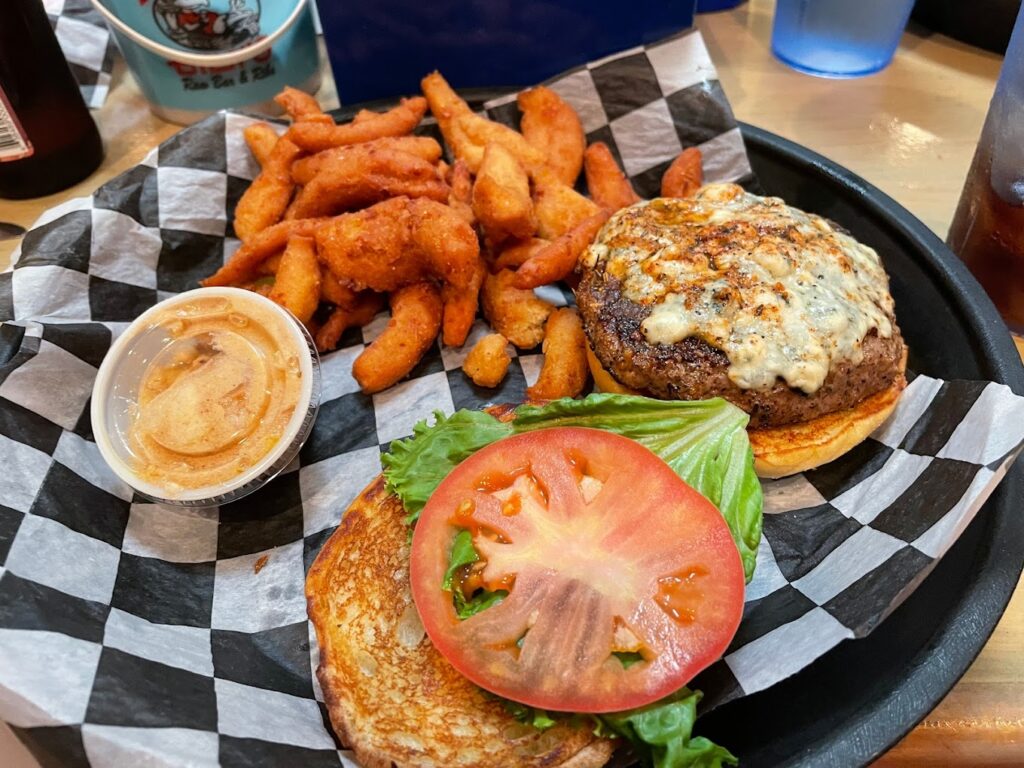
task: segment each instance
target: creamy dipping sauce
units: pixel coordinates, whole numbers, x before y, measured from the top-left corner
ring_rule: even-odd
[[[286,319],[255,301],[217,296],[199,297],[184,305],[172,306],[153,316],[147,332],[162,334],[160,349],[145,363],[136,400],[129,405],[130,425],[125,437],[133,459],[133,470],[142,478],[172,493],[226,483],[253,467],[278,444],[298,406],[303,387],[299,355]]]
[[[892,335],[893,301],[888,288],[888,279],[876,252],[817,216],[786,205],[781,199],[751,195],[735,184],[711,184],[691,199],[660,198],[624,209],[613,215],[582,259],[591,268],[601,265],[609,275],[620,280],[623,296],[652,310],[640,327],[648,343],[669,345],[694,336],[723,351],[731,362],[727,374],[732,382],[744,389],[770,388],[778,378],[810,395],[821,387],[833,363],[845,359],[856,365],[863,359],[862,341],[872,329],[885,339]]]

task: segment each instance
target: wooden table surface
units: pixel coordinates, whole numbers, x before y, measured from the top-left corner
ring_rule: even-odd
[[[824,80],[796,73],[772,58],[769,47],[772,7],[770,0],[753,0],[735,10],[698,17],[698,23],[737,117],[808,146],[855,171],[893,197],[943,237],[950,223],[1000,68],[1000,57],[916,29],[905,33],[893,64],[878,75],[852,80]],[[880,767],[942,765],[1024,765],[1024,588],[1019,586],[1005,616],[973,666],[934,712],[876,765]],[[139,91],[121,63],[115,72],[113,93],[96,114],[108,157],[97,172],[71,190],[32,201],[0,201],[0,219],[28,226],[46,209],[73,196],[86,195],[101,183],[138,163],[150,149],[179,129],[150,115]],[[5,728],[0,731],[0,755],[11,768],[36,765]],[[329,70],[319,97],[328,107],[338,104]],[[0,242],[0,270],[8,265],[15,242]]]

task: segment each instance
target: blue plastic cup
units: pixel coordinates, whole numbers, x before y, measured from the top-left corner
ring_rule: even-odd
[[[846,78],[872,74],[886,67],[892,59],[914,4],[914,0],[777,0],[772,37],[772,50],[776,57],[796,70],[821,77]]]

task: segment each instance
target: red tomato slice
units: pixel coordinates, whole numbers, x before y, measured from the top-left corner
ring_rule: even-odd
[[[722,654],[738,628],[743,606],[744,574],[737,548],[719,511],[645,447],[626,438],[592,428],[551,428],[508,438],[487,446],[459,465],[439,486],[423,510],[414,530],[410,568],[413,598],[429,638],[454,667],[479,686],[501,696],[542,709],[573,712],[614,712],[641,706],[674,692]],[[491,590],[508,589],[506,599],[463,621],[456,616],[451,592],[441,589],[454,538],[460,530],[469,530],[484,567],[474,578]],[[642,661],[626,666],[616,652],[640,653]]]

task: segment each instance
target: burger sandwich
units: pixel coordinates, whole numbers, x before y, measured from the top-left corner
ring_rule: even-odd
[[[604,391],[637,393],[663,399],[696,400],[722,396],[748,413],[758,475],[777,478],[813,468],[838,457],[866,438],[892,411],[905,384],[906,349],[896,322],[886,274],[876,252],[827,220],[789,206],[779,199],[751,194],[734,184],[709,184],[688,199],[657,198],[615,212],[581,259],[577,301],[589,343],[591,368],[597,385]]]
[[[438,414],[434,424],[419,423],[412,438],[394,442],[382,459],[386,470],[351,505],[309,571],[305,592],[320,648],[318,677],[334,730],[364,768],[551,766],[589,768],[605,765],[620,744],[634,750],[630,760],[659,768],[715,768],[737,762],[726,749],[692,732],[701,693],[689,687],[695,675],[722,656],[737,630],[743,610],[744,583],[753,573],[761,530],[761,492],[745,430],[747,415],[723,399],[676,403],[614,394],[594,394],[582,400],[564,399],[544,405]]]

